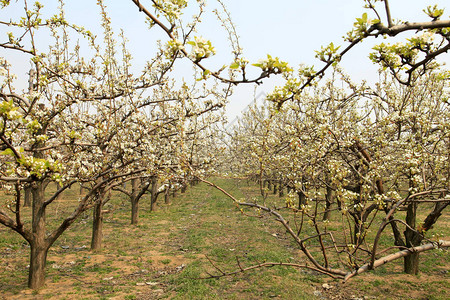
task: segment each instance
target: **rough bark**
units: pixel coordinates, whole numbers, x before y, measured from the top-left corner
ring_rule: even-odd
[[[45,267],[48,249],[50,248],[46,240],[45,212],[44,197],[44,186],[42,182],[36,182],[31,186],[32,204],[32,236],[29,242],[31,251],[30,255],[28,287],[32,289],[37,289],[43,286],[45,281]]]
[[[25,186],[24,191],[24,207],[31,207],[32,203],[32,199],[31,188],[30,186]]]
[[[446,201],[448,202],[440,202],[436,203],[434,208],[432,212],[426,217],[424,223],[423,221],[422,231],[426,231],[430,230],[437,221],[442,214],[442,212],[449,204],[450,206],[450,202]],[[444,197],[443,193],[440,197]]]
[[[409,255],[404,257],[404,272],[408,274],[417,275],[419,271],[419,252],[414,252]],[[408,247],[412,247],[419,246],[422,239],[418,232],[407,227],[404,233],[405,237],[406,244]],[[416,228],[417,204],[414,202],[408,205],[407,210],[406,223],[412,228]]]
[[[93,218],[91,246],[91,250],[94,251],[100,251],[102,247],[102,242],[103,232],[102,234],[103,226],[103,203],[102,199],[98,199],[94,207],[93,212]]]
[[[37,289],[43,286],[45,282],[45,268],[48,250],[49,248],[44,238],[39,238],[35,239],[30,244],[30,262],[28,282],[28,287],[31,289]]]
[[[131,224],[133,225],[137,225],[139,222],[139,201],[135,199],[132,199],[131,202]]]
[[[151,207],[150,211],[155,211],[156,209],[156,203],[158,195],[158,178],[157,176],[153,176],[151,179]],[[185,185],[183,185],[183,188],[185,188]]]
[[[415,275],[417,275],[419,272],[419,252],[414,252],[409,255],[404,257],[404,272],[408,274]]]

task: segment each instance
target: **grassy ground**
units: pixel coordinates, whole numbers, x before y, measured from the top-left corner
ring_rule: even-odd
[[[161,203],[157,211],[149,214],[148,199],[142,199],[140,225],[136,226],[129,225],[130,205],[122,196],[115,196],[109,208],[113,211],[105,216],[104,247],[101,252],[93,253],[89,251],[91,221],[88,213],[76,222],[56,243],[49,252],[47,269],[46,286],[37,292],[26,289],[28,257],[29,248],[22,238],[4,227],[0,228],[0,299],[272,299],[446,299],[450,293],[449,256],[447,251],[434,251],[422,255],[420,275],[416,276],[401,274],[401,260],[370,273],[364,274],[344,284],[313,272],[283,267],[256,270],[235,276],[218,279],[197,279],[207,276],[207,272],[218,274],[207,258],[226,271],[237,270],[236,257],[246,266],[265,261],[296,261],[301,254],[281,227],[269,217],[255,218],[245,216],[219,191],[201,184],[174,198],[171,206]],[[63,215],[71,213],[67,206],[76,205],[77,190],[73,190],[50,208],[48,217],[50,224]],[[217,183],[240,198],[257,195],[257,189],[232,180],[216,179]],[[448,213],[441,218],[448,224]],[[449,236],[447,226],[441,234]],[[272,195],[272,200],[279,201]]]

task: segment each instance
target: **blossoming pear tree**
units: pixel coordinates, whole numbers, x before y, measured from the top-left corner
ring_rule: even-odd
[[[231,136],[231,155],[244,169],[237,169],[239,176],[257,173],[260,181],[277,175],[290,185],[291,191],[283,201],[267,202],[267,198],[239,200],[229,195],[239,206],[255,208],[257,214],[267,212],[285,227],[304,254],[298,262],[285,264],[301,268],[310,268],[337,278],[347,279],[396,259],[404,258],[404,272],[417,274],[419,267],[419,253],[441,247],[450,247],[450,242],[440,240],[436,233],[429,233],[432,228],[439,226],[439,219],[450,203],[449,195],[448,150],[449,143],[447,126],[449,116],[448,85],[443,72],[430,70],[415,80],[414,86],[401,85],[388,71],[381,71],[381,81],[371,88],[365,84],[354,84],[340,68],[335,68],[332,79],[308,93],[304,93],[299,101],[287,103],[279,110],[275,107],[266,115],[255,109],[249,110]],[[248,154],[237,156],[235,149],[247,149]],[[278,265],[284,263],[267,262],[256,267]],[[379,243],[383,235],[390,243]],[[255,267],[240,267],[239,272]],[[271,144],[269,149],[260,149],[266,144]],[[261,136],[261,130],[272,131]],[[268,152],[269,159],[263,156]],[[219,277],[229,273],[223,272]]]
[[[104,41],[100,44],[93,33],[66,21],[62,0],[57,15],[46,17],[42,14],[43,5],[36,2],[33,7],[25,0],[19,3],[1,2],[2,9],[20,11],[17,7],[24,7],[23,17],[18,20],[1,21],[1,26],[10,29],[0,47],[13,55],[21,55],[21,59],[8,60],[8,56],[0,58],[1,82],[0,89],[2,125],[0,135],[1,154],[0,177],[2,190],[8,192],[0,210],[0,223],[19,233],[30,245],[29,287],[35,289],[43,286],[45,277],[45,266],[48,250],[70,225],[85,211],[92,208],[94,213],[92,248],[100,250],[103,206],[108,200],[110,191],[128,181],[151,177],[157,172],[167,172],[171,167],[166,162],[171,160],[180,165],[176,145],[181,139],[170,139],[173,133],[191,122],[190,118],[211,112],[223,106],[230,89],[221,94],[204,89],[197,95],[189,95],[189,86],[183,86],[180,93],[171,97],[174,83],[168,78],[177,56],[167,55],[167,49],[160,49],[152,60],[148,62],[140,76],[134,76],[131,71],[131,54],[127,51],[125,37],[121,47],[117,46],[106,9],[102,1],[98,1],[101,17]],[[48,228],[45,217],[47,208],[75,184],[80,184],[87,190],[72,213],[61,218],[59,225],[54,228]],[[18,61],[29,61],[33,67],[29,74],[29,90],[19,91],[13,72]],[[26,215],[21,202],[23,190],[31,190],[32,206],[30,216]],[[48,183],[58,183],[59,188],[49,195]],[[201,129],[217,121],[205,118]],[[177,151],[168,152],[162,163],[161,158],[168,147]],[[198,99],[207,99],[209,103],[195,104]],[[72,43],[69,36],[76,36],[80,42]],[[48,32],[48,38],[40,40]],[[162,105],[172,103],[167,108]]]
[[[46,258],[49,248],[76,219],[82,213],[98,202],[98,197],[116,180],[124,176],[133,174],[142,170],[128,170],[117,160],[101,164],[106,150],[100,139],[114,135],[118,119],[114,119],[114,107],[110,106],[113,100],[129,93],[128,89],[144,88],[148,83],[144,80],[137,86],[125,76],[115,82],[112,76],[111,58],[112,54],[111,43],[105,43],[107,50],[103,57],[99,55],[101,47],[96,43],[94,35],[85,29],[68,23],[65,18],[62,1],[56,15],[45,19],[41,13],[43,6],[36,2],[33,7],[29,6],[27,0],[16,4],[5,2],[1,6],[7,10],[21,5],[25,7],[23,17],[17,21],[1,22],[2,26],[7,26],[12,30],[8,34],[8,40],[1,44],[2,48],[22,55],[22,59],[29,62],[33,67],[30,73],[29,90],[21,92],[16,90],[13,69],[7,59],[2,57],[2,78],[1,91],[3,118],[2,130],[0,139],[3,150],[1,160],[1,174],[2,190],[11,191],[0,213],[0,222],[20,234],[30,245],[30,264],[28,284],[30,288],[40,288],[44,283]],[[64,217],[56,228],[48,228],[46,222],[46,209],[65,191],[77,183],[91,186],[88,193],[82,197],[72,214]],[[79,44],[69,42],[69,37],[72,33],[91,46],[93,54],[91,59],[82,58]],[[22,189],[31,189],[32,201],[31,216],[24,216],[21,204]],[[43,46],[38,38],[44,29],[48,30],[51,43]],[[59,189],[50,195],[45,195],[49,182],[58,182]],[[49,52],[39,51],[40,47],[49,48]],[[99,58],[105,58],[101,68]],[[3,208],[10,209],[11,216]],[[108,30],[106,22],[103,29]],[[116,152],[117,158],[121,154]]]

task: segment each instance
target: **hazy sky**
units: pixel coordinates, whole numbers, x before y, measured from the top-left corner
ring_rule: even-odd
[[[353,22],[365,12],[363,0],[345,0],[341,1],[331,0],[223,0],[229,11],[236,26],[245,55],[251,62],[255,62],[269,53],[289,62],[291,66],[296,67],[301,63],[315,65],[317,69],[322,65],[314,59],[315,54],[314,50],[319,50],[321,46],[333,42],[338,45],[343,44],[342,37],[351,29]],[[152,58],[157,39],[167,40],[161,30],[148,30],[144,14],[138,12],[137,7],[129,0],[105,0],[113,25],[116,29],[123,28],[129,41],[129,47],[134,57],[134,63],[137,70],[147,59]],[[209,10],[216,8],[218,4],[211,0],[207,1],[207,11],[197,34],[211,40],[217,51],[217,56],[204,64],[208,66],[218,66],[231,63],[230,49],[227,42],[225,33]],[[446,18],[450,15],[448,0],[391,0],[393,18],[403,20],[424,21],[429,19],[422,11],[427,5],[438,4],[442,7],[447,7]],[[368,52],[373,43],[360,44],[345,57],[342,62],[346,70],[356,79],[376,79],[376,69],[367,58]],[[72,22],[95,30],[99,25],[99,11],[95,0],[66,0],[66,14]],[[254,86],[239,86],[227,110],[231,119],[251,102],[254,92]],[[282,82],[274,77],[258,87],[256,93],[269,92],[277,84]],[[15,13],[10,11],[0,11],[1,20]],[[56,1],[40,0],[49,9]],[[150,0],[141,0],[141,3],[151,9]],[[183,71],[180,76],[189,76],[189,72]],[[189,17],[194,11],[187,11],[185,15]],[[0,48],[0,57],[4,50]]]

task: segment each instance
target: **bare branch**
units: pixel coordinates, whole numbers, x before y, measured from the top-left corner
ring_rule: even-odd
[[[357,275],[385,264],[397,259],[410,255],[412,253],[418,253],[423,252],[434,249],[441,248],[446,248],[450,247],[450,241],[440,241],[436,243],[431,243],[419,246],[409,248],[384,257],[376,260],[373,264],[371,263],[366,264],[353,272],[347,274],[344,279],[344,282]]]
[[[304,264],[289,263],[281,262],[269,262],[261,263],[247,267],[242,267],[238,260],[239,270],[228,272],[224,272],[219,268],[208,258],[213,267],[218,270],[221,274],[214,275],[207,273],[210,276],[206,277],[197,278],[200,279],[204,279],[219,278],[234,275],[248,271],[261,268],[268,268],[276,266],[282,266],[293,267],[301,269],[307,269],[315,271],[329,276],[335,279],[342,278],[344,277],[342,276],[330,273],[314,267]]]
[[[15,45],[10,45],[7,43],[2,43],[4,44],[0,44],[0,47],[4,47],[3,48],[16,50],[29,54],[34,55],[33,51],[28,50],[22,47]]]
[[[389,2],[388,0],[384,0],[386,15],[388,23],[389,28],[391,28],[393,25],[393,23],[390,10]]]

